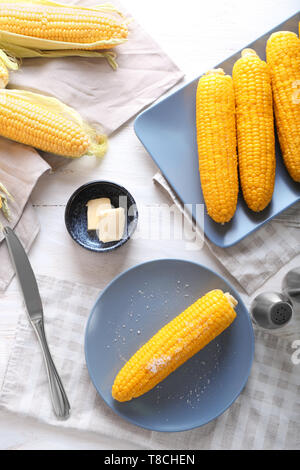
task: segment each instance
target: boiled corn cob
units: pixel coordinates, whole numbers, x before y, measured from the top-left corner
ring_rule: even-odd
[[[295,33],[283,31],[272,34],[267,42],[267,62],[270,68],[273,94],[276,125],[281,149],[286,167],[290,175],[296,182],[300,182],[300,100],[299,96],[300,80],[300,40]]]
[[[9,79],[9,69],[12,70],[17,70],[18,66],[17,62],[10,58],[8,56],[4,51],[0,50],[0,89],[6,87],[8,83]]]
[[[259,58],[255,51],[251,49],[244,49],[241,57],[234,65],[232,74],[236,103],[236,115],[238,150],[238,163],[240,178],[244,199],[250,209],[257,212],[262,211],[270,202],[273,194],[275,177],[275,145],[273,113],[271,81],[267,64]]]
[[[0,23],[1,39],[22,46],[36,47],[42,49],[107,49],[122,43],[127,39],[128,31],[126,23],[114,7],[108,4],[89,8],[87,7],[71,6],[46,0],[5,0],[0,2]]]
[[[102,134],[98,135],[87,126],[75,111],[54,98],[50,98],[37,94],[23,91],[2,89],[0,92],[0,135],[23,144],[29,145],[41,150],[63,156],[75,158],[88,154],[99,156],[104,155],[107,145],[106,137]]]
[[[136,352],[120,371],[115,379],[112,389],[112,397],[121,402],[127,401],[140,396],[150,390],[186,361],[203,348],[230,325],[234,320],[236,316],[234,309],[238,302],[228,293],[224,294],[221,290],[213,290],[198,300],[160,330],[143,346]]]
[[[232,218],[236,209],[238,193],[238,179],[236,145],[235,103],[232,78],[224,73],[223,69],[217,69],[208,72],[199,79],[196,97],[196,117],[197,139],[200,175],[203,194],[209,216],[216,222],[224,224]]]

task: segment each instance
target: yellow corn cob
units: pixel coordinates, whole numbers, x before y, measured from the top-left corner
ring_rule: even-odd
[[[63,43],[76,44],[76,48],[89,49],[105,49],[110,48],[125,41],[128,34],[128,29],[124,21],[120,21],[113,13],[115,9],[103,6],[91,8],[74,6],[69,6],[49,1],[41,0],[21,0],[13,1],[8,0],[0,2],[0,31],[28,37],[53,41],[57,41]],[[18,45],[25,45],[21,41]]]
[[[299,95],[300,83],[300,41],[295,33],[282,31],[273,33],[267,41],[267,62],[270,68],[274,103],[276,125],[281,149],[286,167],[290,175],[296,182],[300,182],[300,99]]]
[[[196,97],[196,116],[197,138],[200,174],[202,190],[208,213],[215,222],[224,223],[229,221],[233,216],[236,209],[238,193],[238,179],[236,145],[235,103],[232,78],[224,73],[223,69],[217,69],[208,72],[199,79]]]
[[[225,294],[220,290],[213,290],[198,300],[160,330],[143,346],[134,354],[117,375],[112,388],[112,397],[121,402],[127,401],[140,396],[150,390],[186,361],[203,348],[230,325],[234,320],[236,316],[234,308],[238,302],[229,294]]]
[[[41,150],[63,156],[75,158],[88,154],[99,156],[104,155],[106,148],[106,137],[103,135],[93,135],[90,129],[81,121],[80,117],[75,111],[59,102],[58,100],[33,93],[16,90],[1,89],[0,92],[0,135],[24,144],[29,145]]]
[[[275,143],[273,113],[271,80],[267,64],[259,58],[255,51],[251,49],[244,49],[241,57],[234,65],[232,74],[236,103],[236,115],[238,150],[238,164],[241,184],[244,198],[249,208],[257,212],[262,211],[270,202],[273,194],[275,177]]]

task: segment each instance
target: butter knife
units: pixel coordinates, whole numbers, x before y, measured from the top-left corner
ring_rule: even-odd
[[[5,226],[4,231],[10,256],[12,260],[20,286],[22,291],[29,320],[37,336],[43,353],[48,377],[52,402],[55,415],[59,418],[64,419],[68,419],[70,412],[70,405],[62,383],[55,366],[48,346],[44,328],[43,311],[43,307],[36,279],[27,255],[20,241],[11,228]]]

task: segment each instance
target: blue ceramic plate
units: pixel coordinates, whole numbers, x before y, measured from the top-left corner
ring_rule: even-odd
[[[165,99],[140,114],[135,121],[135,130],[136,134],[171,185],[184,204],[194,205],[190,211],[210,240],[217,246],[226,247],[233,245],[245,237],[292,204],[300,199],[300,184],[294,183],[284,167],[278,142],[276,142],[276,150],[277,164],[275,188],[272,201],[268,208],[258,214],[249,210],[240,194],[236,213],[232,221],[223,225],[215,223],[205,212],[204,221],[196,214],[196,204],[204,204],[199,177],[195,121],[195,100],[198,77],[196,79]],[[266,42],[271,33],[278,30],[288,30],[298,33],[298,23],[300,19],[300,15],[296,14],[291,18],[246,47],[254,48],[261,58],[265,59],[265,50]],[[223,68],[227,74],[231,75],[234,62],[240,57],[240,51],[217,66]]]
[[[115,183],[107,181],[94,181],[83,185],[74,192],[68,201],[65,212],[65,223],[68,231],[73,240],[83,247],[91,251],[100,252],[108,252],[116,249],[125,244],[133,234],[136,228],[138,220],[138,212],[135,201],[131,194],[123,187]],[[126,226],[122,240],[105,243],[100,241],[95,230],[91,231],[87,231],[87,202],[92,199],[103,198],[110,198],[113,207],[123,207],[126,215]]]
[[[119,415],[132,423],[145,428],[158,431],[182,431],[204,425],[224,412],[239,395],[247,381],[252,364],[254,349],[254,339],[252,325],[245,306],[238,294],[226,280],[203,266],[188,261],[172,259],[164,259],[144,263],[131,268],[112,281],[99,297],[91,313],[86,327],[85,342],[86,361],[90,376],[98,392],[107,404]],[[152,390],[140,397],[120,404],[111,397],[111,390],[115,376],[127,360],[162,327],[208,291],[216,288],[220,288],[233,294],[239,302],[237,308],[237,317],[230,327]]]

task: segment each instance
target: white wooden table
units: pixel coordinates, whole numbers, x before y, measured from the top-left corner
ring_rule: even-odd
[[[140,223],[142,223],[143,207],[154,204],[169,203],[167,199],[152,182],[156,167],[136,137],[133,130],[133,119],[112,136],[108,153],[101,164],[96,166],[86,161],[76,161],[50,175],[42,177],[31,198],[41,222],[41,231],[30,254],[30,258],[36,273],[53,276],[96,286],[101,289],[118,274],[134,264],[154,258],[177,257],[198,261],[222,273],[221,266],[210,255],[206,248],[199,251],[186,251],[184,242],[180,240],[155,241],[136,239],[117,251],[106,255],[98,255],[84,250],[75,244],[67,234],[64,224],[64,210],[67,199],[76,188],[87,181],[97,179],[108,179],[121,183],[130,190],[136,199],[141,213]],[[123,0],[124,5],[182,69],[186,74],[186,82],[222,60],[298,11],[300,0],[253,0],[249,1],[233,0],[188,0],[184,2],[176,0],[153,0],[147,3],[136,0]],[[109,441],[97,436],[65,431],[0,412],[0,449],[123,449],[123,442]],[[0,321],[0,386],[14,339],[15,328],[21,300],[17,284],[14,280],[6,293],[0,295],[1,308]],[[299,255],[264,285],[263,289],[279,289],[282,277],[287,270],[300,264]],[[247,304],[252,300],[242,293]]]

